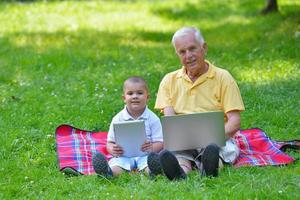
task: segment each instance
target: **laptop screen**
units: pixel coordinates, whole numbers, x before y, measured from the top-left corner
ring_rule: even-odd
[[[224,112],[205,112],[201,113],[197,113],[180,115],[169,116],[165,116],[161,118],[163,130],[164,144],[165,149],[172,151],[188,150],[191,149],[203,148],[212,143],[214,143],[221,147],[225,145],[225,137],[224,116]]]

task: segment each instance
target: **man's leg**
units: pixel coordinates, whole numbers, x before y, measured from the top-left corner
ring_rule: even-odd
[[[92,159],[92,164],[94,169],[97,174],[103,176],[108,177],[113,175],[112,172],[111,168],[110,168],[106,159],[104,155],[100,153],[98,153],[94,155]]]
[[[181,168],[182,168],[185,173],[186,174],[192,170],[192,165],[191,161],[186,159],[182,157],[177,157],[177,159]]]
[[[218,176],[219,160],[219,150],[220,148],[215,144],[211,144],[207,146],[203,152],[203,153],[201,157],[201,162],[203,167],[203,171],[200,170],[202,175],[209,176],[217,177]]]
[[[177,159],[174,154],[167,150],[162,150],[159,155],[160,163],[164,173],[167,177],[168,179],[173,180],[185,179],[186,177],[185,171],[181,168]],[[188,167],[188,164],[187,165]]]

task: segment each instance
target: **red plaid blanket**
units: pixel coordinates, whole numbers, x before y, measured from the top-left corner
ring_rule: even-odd
[[[92,155],[98,152],[102,152],[109,160],[110,156],[106,149],[106,144],[107,132],[94,132],[83,130],[78,129],[68,125],[60,125],[56,130],[56,141],[57,151],[58,157],[59,169],[62,170],[67,167],[73,168],[74,169],[82,174],[94,174],[95,172],[92,165]]]
[[[291,141],[281,142],[272,140],[265,134],[263,130],[256,128],[252,129],[242,130],[241,129],[240,134],[236,134],[235,139],[240,149],[240,156],[234,164],[235,167],[246,166],[255,166],[276,165],[280,165],[292,163],[295,159],[284,153],[281,149],[286,146],[291,145],[300,147],[300,142]]]
[[[107,132],[94,132],[78,129],[68,125],[61,125],[56,130],[56,141],[58,157],[59,169],[62,170],[66,167],[70,167],[81,173],[86,175],[95,173],[92,166],[92,155],[97,152],[101,152],[106,155],[107,159],[111,158],[111,157],[106,150],[106,142]],[[287,145],[291,145],[300,147],[300,142],[295,143],[295,141],[277,142],[272,140],[260,129],[248,129],[246,130],[241,130],[239,134],[235,138],[241,150],[240,156],[234,164],[235,167],[246,166],[282,165],[292,163],[294,159],[279,149]]]

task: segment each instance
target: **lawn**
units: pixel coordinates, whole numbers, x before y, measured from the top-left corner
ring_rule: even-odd
[[[300,2],[296,0],[278,0],[280,12],[264,16],[257,14],[264,5],[264,0],[232,0],[228,1],[208,0],[122,1],[118,0],[106,1],[0,1],[0,195],[0,199],[192,199],[300,199],[300,165],[299,161],[287,166],[275,167],[245,167],[239,168],[225,167],[216,179],[201,178],[196,171],[190,174],[188,180],[179,182],[171,182],[161,176],[154,181],[145,176],[137,174],[125,174],[118,178],[108,180],[93,176],[67,177],[58,170],[54,133],[57,126],[64,123],[88,130],[107,131],[112,117],[124,106],[121,97],[123,81],[130,75],[141,75],[148,81],[152,97],[149,102],[149,108],[153,109],[158,85],[165,74],[180,67],[179,61],[175,54],[170,42],[172,35],[177,28],[187,25],[199,27],[203,33],[209,48],[207,58],[213,63],[230,71],[237,81],[247,110],[242,113],[242,129],[257,127],[264,129],[269,136],[276,140],[300,139]],[[289,154],[299,159],[299,152],[289,152]]]

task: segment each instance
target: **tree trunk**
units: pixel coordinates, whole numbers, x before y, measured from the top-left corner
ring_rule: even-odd
[[[277,0],[266,0],[266,4],[265,8],[260,12],[263,14],[267,14],[271,12],[278,12],[278,9]]]

